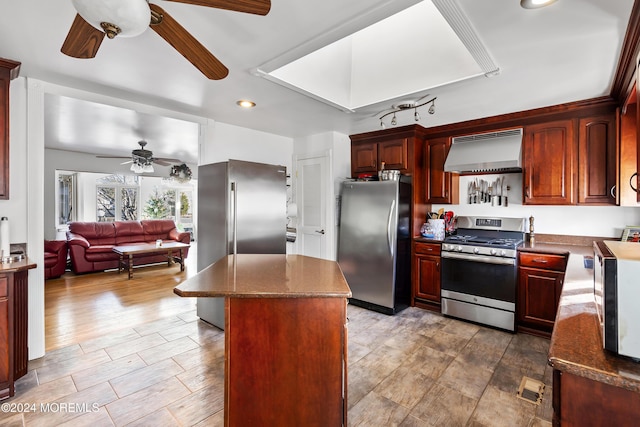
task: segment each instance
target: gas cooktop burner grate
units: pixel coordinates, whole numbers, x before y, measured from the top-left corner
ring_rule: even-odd
[[[524,241],[518,239],[514,239],[498,238],[499,239],[490,240],[490,241],[486,243],[490,245],[500,246],[515,247]]]

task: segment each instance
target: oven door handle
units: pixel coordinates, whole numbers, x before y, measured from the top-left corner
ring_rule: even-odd
[[[449,252],[443,251],[441,254],[441,258],[446,259],[446,258],[485,263],[501,265],[515,265],[516,260],[513,258],[504,258],[491,256],[477,255],[472,255],[463,253]]]
[[[395,206],[395,200],[392,200],[390,208],[388,217],[387,232],[387,238],[390,256],[393,257],[394,255],[394,247],[393,249],[395,238],[395,231],[393,226],[393,221]]]

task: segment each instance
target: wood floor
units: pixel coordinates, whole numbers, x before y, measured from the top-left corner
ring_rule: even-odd
[[[197,271],[196,258],[196,246],[193,245],[185,262],[185,271],[181,272],[178,263],[168,267],[164,264],[135,268],[133,278],[129,281],[126,272],[118,274],[117,270],[77,275],[67,271],[61,278],[47,280],[45,284],[45,346],[47,352],[72,344],[85,341],[113,332],[144,323],[190,311],[195,307],[195,299],[179,297],[173,293],[173,288]]]
[[[76,277],[70,275],[46,282],[47,352],[44,357],[29,361],[29,373],[16,382],[16,396],[3,402],[0,420],[2,426],[39,426],[100,427],[104,426],[223,427],[224,400],[224,332],[197,319],[194,301],[173,295],[173,286],[195,272],[195,255],[190,252],[185,272],[181,273],[178,267],[155,266],[136,269],[132,280],[115,271]],[[551,368],[547,365],[548,339],[499,331],[445,317],[439,314],[411,307],[392,317],[350,305],[348,310],[349,326],[348,427],[427,427],[431,426],[504,427],[551,427]],[[536,405],[517,398],[516,392],[524,375],[547,384],[541,404]]]

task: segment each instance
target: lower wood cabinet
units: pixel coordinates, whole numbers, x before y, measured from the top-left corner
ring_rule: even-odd
[[[637,425],[640,415],[640,393],[569,373],[554,369],[553,374],[553,426],[628,426]]]
[[[553,254],[533,252],[519,252],[519,275],[517,306],[517,315],[518,331],[531,333],[543,336],[550,336],[554,325],[564,278],[568,258],[568,254]]]
[[[412,305],[439,311],[441,302],[440,297],[441,265],[441,245],[438,243],[428,243],[414,242],[414,276],[412,298]]]
[[[28,274],[26,270],[14,272],[0,272],[0,400],[14,395],[14,382],[21,377],[26,374],[28,362],[28,343],[27,339],[28,325]]]
[[[225,426],[315,426],[319,427],[347,425],[346,415],[347,401],[347,299],[338,297],[301,297],[281,298],[261,297],[228,298],[226,306],[225,338],[226,342],[225,375]]]

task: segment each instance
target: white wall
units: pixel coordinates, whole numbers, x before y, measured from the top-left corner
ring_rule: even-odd
[[[524,218],[534,217],[534,225],[535,233],[577,236],[585,236],[615,238],[620,238],[624,227],[628,225],[640,225],[640,207],[598,206],[539,206],[522,204],[522,174],[505,174],[497,175],[460,176],[460,205],[433,205],[432,209],[436,211],[440,208],[453,211],[457,215],[498,216]],[[508,207],[491,206],[491,204],[468,204],[467,194],[467,186],[468,182],[477,178],[492,182],[499,176],[504,176],[511,187]],[[527,233],[529,229],[527,220]]]
[[[286,166],[287,170],[291,170],[291,161],[294,141],[290,138],[228,124],[216,122],[210,120],[205,129],[205,137],[200,153],[200,164],[206,164],[226,161],[230,159],[249,161]]]

